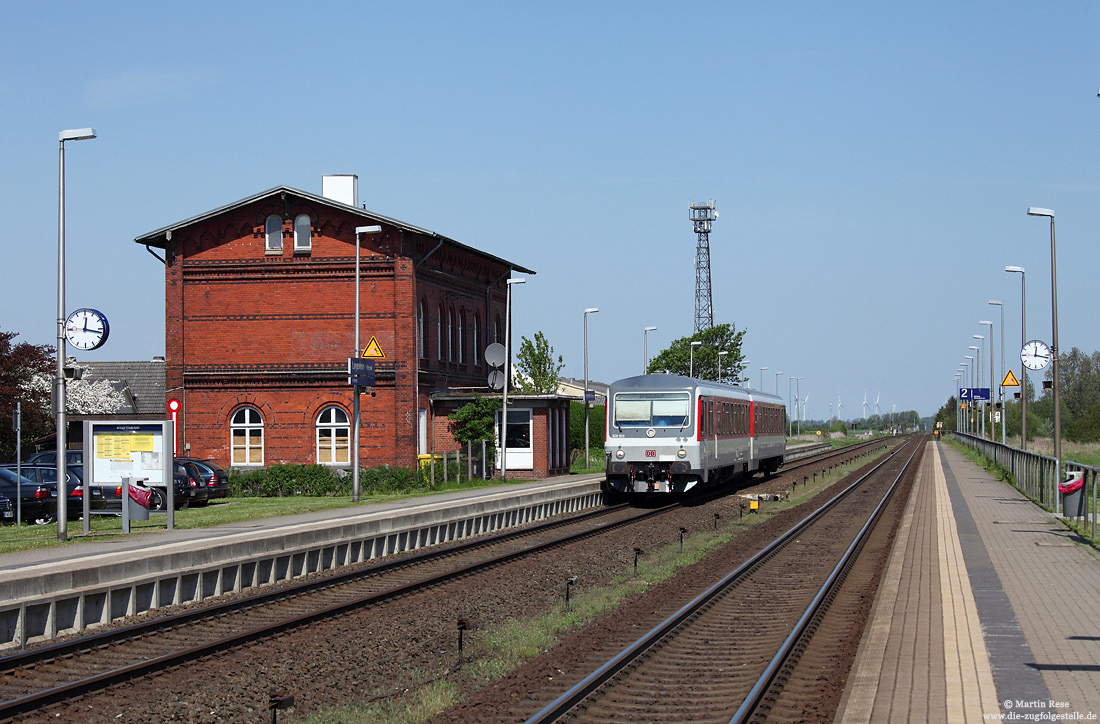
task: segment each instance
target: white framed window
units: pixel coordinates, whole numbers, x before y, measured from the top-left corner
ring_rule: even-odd
[[[507,429],[504,437],[506,450],[507,464],[509,470],[533,468],[533,430],[532,409],[520,409],[509,408]],[[495,417],[497,440],[501,439],[500,431],[501,411],[497,410]],[[500,466],[500,458],[498,454],[497,465]]]
[[[282,252],[282,217],[276,214],[272,214],[267,217],[265,221],[265,248],[266,252]]]
[[[350,423],[348,414],[341,407],[331,406],[322,410],[317,420],[317,454],[316,461],[322,465],[345,465],[350,463]]]
[[[465,332],[466,322],[465,318],[466,314],[464,308],[460,310],[458,317],[457,342],[458,346],[458,364],[465,364],[465,349],[466,345]]]
[[[418,319],[418,350],[419,358],[423,359],[427,359],[427,352],[425,344],[427,332],[426,325],[426,307],[424,299],[419,302]]]
[[[300,214],[295,218],[294,227],[294,250],[296,253],[309,252],[311,249],[311,220],[309,214]]]
[[[451,362],[455,362],[454,347],[454,337],[455,315],[453,307],[449,309],[447,320],[447,361]]]
[[[231,419],[231,457],[233,466],[263,466],[263,449],[264,423],[259,411],[251,407],[243,407],[234,412]]]
[[[473,363],[475,367],[480,365],[480,354],[479,331],[481,323],[479,314],[475,313],[474,317],[472,335],[473,346],[472,351]]]
[[[439,361],[444,361],[443,327],[444,323],[445,309],[441,303],[438,308],[437,325],[437,357]]]

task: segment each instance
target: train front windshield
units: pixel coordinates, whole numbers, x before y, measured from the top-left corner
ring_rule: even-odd
[[[617,427],[674,427],[681,428],[689,425],[690,403],[690,395],[686,392],[671,392],[667,393],[617,393],[614,398],[614,413],[613,424]]]

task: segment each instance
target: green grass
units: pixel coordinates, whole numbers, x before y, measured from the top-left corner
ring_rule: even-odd
[[[188,508],[176,511],[174,525],[180,529],[193,529],[305,513],[414,498],[446,492],[502,485],[501,480],[497,479],[438,485],[433,489],[402,494],[362,496],[358,504],[353,503],[350,496],[331,496],[317,497],[295,496],[267,498],[249,497],[231,498],[213,501],[204,507]],[[0,527],[0,554],[25,550],[57,547],[69,544],[111,540],[122,536],[122,522],[119,516],[93,515],[90,522],[90,533],[85,537],[81,520],[68,521],[68,544],[57,541],[57,524],[39,526],[29,525]],[[166,529],[166,515],[153,513],[148,521],[132,521],[131,535]],[[525,481],[509,480],[509,484]]]

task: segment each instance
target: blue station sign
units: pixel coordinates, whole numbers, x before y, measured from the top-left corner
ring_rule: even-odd
[[[960,400],[991,400],[991,393],[990,388],[960,388]]]

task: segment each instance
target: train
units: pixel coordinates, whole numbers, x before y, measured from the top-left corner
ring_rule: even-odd
[[[698,487],[727,483],[755,473],[773,474],[783,465],[786,446],[786,409],[782,397],[729,384],[706,381],[673,374],[647,374],[620,380],[610,384],[607,397],[605,449],[606,463],[605,493],[636,495],[686,492]]]

